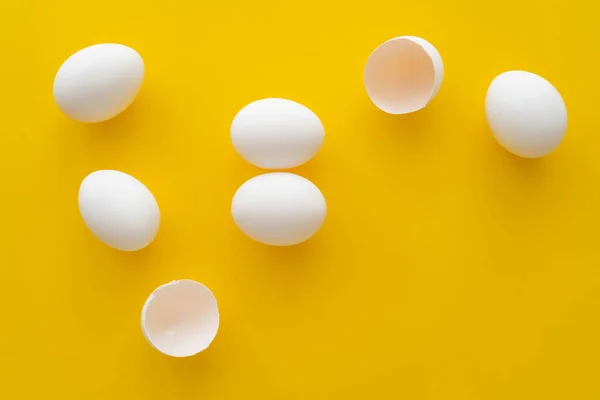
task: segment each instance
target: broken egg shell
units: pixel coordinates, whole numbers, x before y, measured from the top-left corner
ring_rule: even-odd
[[[368,58],[364,73],[364,81],[367,92],[371,100],[378,108],[387,113],[396,115],[414,112],[424,108],[437,94],[441,86],[444,74],[444,67],[440,54],[434,46],[424,39],[413,36],[402,36],[388,40],[375,49]]]
[[[195,355],[208,348],[216,336],[219,326],[219,314],[217,301],[210,289],[198,282],[187,279],[182,280],[176,280],[160,286],[149,296],[142,309],[141,320],[142,331],[149,344],[158,351],[166,355],[174,357],[187,357]]]

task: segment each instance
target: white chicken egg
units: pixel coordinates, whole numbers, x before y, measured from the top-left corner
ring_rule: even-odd
[[[145,185],[135,178],[123,172],[112,170],[99,170],[88,175],[80,185],[78,202],[81,215],[86,225],[95,236],[110,247],[125,251],[134,251],[144,248],[152,242],[158,232],[160,221],[160,213],[158,205],[153,195]]]
[[[501,146],[515,155],[527,158],[537,158],[549,154],[562,142],[567,128],[567,112],[565,104],[560,94],[552,84],[538,75],[524,71],[510,71],[501,74],[494,79],[488,88],[485,104],[486,114],[489,125],[494,136]]]
[[[217,301],[213,294],[207,287],[196,281],[186,279],[174,281],[159,287],[149,296],[142,309],[141,322],[143,334],[152,347],[164,354],[174,357],[187,357],[192,356],[208,348],[216,336],[219,326],[219,313]]]
[[[78,121],[90,123],[105,121],[114,117],[126,109],[135,99],[141,87],[144,76],[144,63],[141,57],[135,50],[120,44],[97,44],[85,48],[72,55],[62,64],[55,77],[53,90],[55,100],[59,108],[68,116]]]
[[[232,215],[236,224],[246,235],[255,240],[262,243],[275,246],[285,246],[294,245],[305,241],[311,237],[319,230],[325,219],[327,209],[325,200],[320,190],[310,181],[300,176],[291,173],[281,172],[274,172],[260,175],[252,178],[243,184],[235,193],[232,203]]]
[[[279,98],[268,98],[253,102],[238,112],[231,125],[231,140],[238,153],[247,161],[256,166],[267,169],[286,169],[298,166],[308,161],[314,157],[322,146],[324,139],[324,127],[316,114],[306,107],[293,101]]]

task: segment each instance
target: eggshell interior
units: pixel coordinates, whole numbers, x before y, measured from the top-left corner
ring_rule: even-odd
[[[389,40],[374,50],[367,61],[364,78],[366,90],[370,98],[376,106],[385,112],[392,114],[401,114],[410,113],[424,108],[438,92],[443,78],[443,65],[440,54],[433,45],[421,38],[409,36],[404,36]]]
[[[161,286],[150,295],[143,308],[141,321],[143,333],[150,344],[157,350],[167,355],[175,357],[185,357],[192,356],[206,349],[211,344],[217,333],[219,325],[219,314],[217,302],[212,292],[205,286],[193,280],[177,280]]]

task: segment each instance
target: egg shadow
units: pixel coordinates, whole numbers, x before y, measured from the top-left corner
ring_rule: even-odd
[[[219,381],[219,377],[227,367],[224,361],[228,358],[214,351],[213,346],[196,355],[189,357],[178,358],[165,355],[152,348],[140,334],[138,365],[140,380],[150,376],[159,377],[157,381],[143,383],[156,387],[172,386],[173,393],[187,394],[191,392],[205,393],[215,390],[213,382]]]
[[[236,341],[237,337],[234,332],[226,328],[230,325],[222,318],[218,333],[209,347],[196,355],[188,357],[171,357],[161,353],[152,347],[145,339],[140,330],[137,345],[139,376],[143,378],[150,376],[161,377],[159,381],[150,384],[156,386],[173,385],[174,392],[181,391],[185,396],[191,392],[209,394],[216,397],[223,392],[222,387],[216,383],[222,381],[223,376],[228,376],[231,380],[238,369],[238,365],[241,361],[239,357],[239,345]]]
[[[217,347],[213,342],[209,348],[194,356],[179,358],[170,357],[162,354],[156,354],[157,357],[161,357],[165,359],[165,363],[167,368],[174,377],[187,385],[197,381],[202,377],[207,380],[211,380],[211,375],[214,375],[219,366],[223,366],[223,358]]]
[[[390,115],[380,110],[373,105],[363,101],[355,106],[356,123],[355,134],[361,148],[365,155],[365,159],[377,159],[377,166],[367,166],[375,171],[379,171],[383,168],[390,179],[403,179],[403,175],[409,171],[422,168],[433,160],[439,153],[440,143],[447,141],[444,125],[436,103],[430,105],[416,112],[400,115]]]
[[[540,235],[540,229],[549,229],[554,226],[550,222],[565,205],[552,200],[562,188],[555,183],[556,176],[551,155],[534,159],[519,157],[505,150],[495,139],[486,123],[482,122],[477,131],[481,138],[472,149],[472,163],[467,170],[469,187],[464,200],[473,206],[464,208],[471,214],[464,216],[476,231],[481,245],[488,250],[481,252],[483,267],[500,276],[508,277],[512,280],[527,280],[534,274],[549,268],[549,263],[521,262],[519,256],[527,259],[543,247],[538,240],[532,240],[530,245],[528,235]]]
[[[76,279],[73,280],[73,285],[77,285],[77,281],[93,282],[92,288],[89,293],[78,294],[92,302],[96,296],[107,296],[112,299],[116,296],[124,295],[128,296],[132,293],[143,293],[150,278],[160,274],[161,260],[161,249],[153,244],[144,249],[133,252],[126,252],[110,248],[102,243],[97,239],[93,237],[81,244],[88,250],[80,253],[78,259],[71,261],[75,265],[86,265],[85,260],[89,259],[102,260],[102,265],[98,265],[98,261],[94,263],[94,268],[79,268],[75,275]]]
[[[133,141],[136,142],[141,139],[144,130],[139,127],[145,126],[139,122],[146,120],[146,115],[157,115],[151,112],[158,106],[153,103],[155,96],[151,97],[146,95],[139,97],[122,112],[113,118],[99,123],[83,124],[83,130],[89,137],[90,145],[95,151],[99,148],[110,148],[114,149],[118,148],[121,144]]]
[[[146,149],[151,150],[159,141],[164,152],[172,143],[171,135],[160,134],[168,129],[170,119],[175,118],[168,105],[160,100],[161,96],[156,93],[147,93],[148,89],[144,91],[122,112],[113,118],[105,121],[94,123],[87,123],[76,121],[57,111],[54,129],[56,136],[55,140],[57,147],[57,160],[63,168],[75,169],[83,171],[87,174],[99,169],[120,169],[125,164],[129,165],[131,158],[141,155]],[[155,134],[147,135],[150,126]]]
[[[270,246],[255,241],[247,237],[236,228],[237,232],[230,238],[236,243],[231,247],[236,249],[237,257],[223,265],[234,265],[236,270],[231,272],[236,275],[238,283],[244,287],[243,291],[250,290],[264,292],[268,298],[275,298],[281,301],[290,301],[294,302],[307,296],[319,284],[321,272],[318,268],[324,263],[321,256],[326,250],[323,242],[319,240],[320,231],[312,238],[302,243],[291,246]],[[246,255],[241,266],[239,261],[239,254]]]
[[[436,110],[434,104],[412,113],[395,115],[386,113],[380,110],[373,105],[369,105],[362,103],[360,109],[361,118],[365,126],[371,127],[370,131],[375,131],[377,139],[386,141],[381,145],[395,144],[399,144],[415,146],[420,146],[424,144],[427,137],[427,132],[431,130],[432,121],[435,117]]]
[[[502,185],[491,185],[493,188],[510,190],[515,189],[519,189],[518,193],[527,194],[529,198],[535,198],[538,191],[544,186],[544,182],[550,177],[550,170],[547,168],[549,160],[545,157],[537,158],[526,158],[520,157],[511,153],[502,147],[494,138],[493,134],[488,126],[482,123],[480,130],[482,136],[486,137],[484,148],[479,152],[485,159],[480,158],[480,169],[487,172],[490,178],[496,182],[510,182],[510,186]]]

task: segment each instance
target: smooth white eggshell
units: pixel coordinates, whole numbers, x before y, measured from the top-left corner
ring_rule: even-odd
[[[322,146],[324,139],[324,127],[316,114],[306,107],[293,101],[279,98],[267,98],[251,103],[238,112],[231,125],[231,136],[232,142],[237,151],[245,160],[258,167],[269,169],[285,169],[298,166],[308,161],[314,157]]]
[[[388,40],[375,49],[368,58],[364,73],[364,81],[367,92],[373,103],[383,111],[392,114],[404,114],[417,111],[425,107],[437,94],[441,86],[444,74],[444,67],[440,54],[434,46],[424,39],[413,36],[402,36]]]
[[[320,190],[310,181],[300,176],[291,173],[281,172],[275,172],[257,176],[244,183],[235,193],[232,203],[232,215],[236,224],[246,235],[255,240],[262,243],[275,246],[287,246],[300,243],[310,238],[319,230],[325,219],[327,209],[325,200]]]
[[[200,283],[192,280],[177,280],[161,286],[152,293],[144,304],[141,316],[141,323],[143,334],[152,347],[164,354],[175,357],[185,357],[192,356],[208,348],[216,336],[219,326],[219,312],[216,298],[208,288]]]
[[[152,242],[158,232],[160,221],[160,213],[158,205],[153,195],[145,185],[135,178],[123,172],[111,170],[99,170],[88,175],[80,185],[79,194],[79,209],[85,224],[96,237],[109,246],[124,251],[134,251],[144,248]]]
[[[489,125],[496,140],[507,150],[516,155],[527,158],[537,158],[546,155],[554,150],[563,140],[567,127],[567,113],[565,104],[560,94],[552,84],[538,75],[524,71],[509,71],[499,75],[493,80],[488,89],[485,104],[486,114]]]
[[[85,48],[72,55],[62,64],[55,77],[53,90],[55,100],[60,109],[68,116],[78,121],[91,123],[104,121],[112,118],[124,111],[135,99],[141,87],[144,76],[144,63],[141,57],[135,50],[120,44],[97,44]]]

